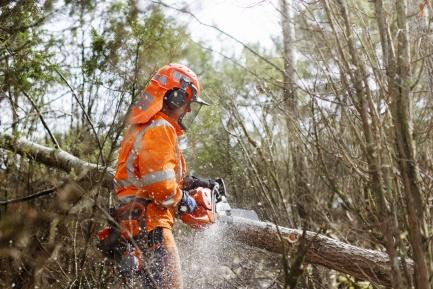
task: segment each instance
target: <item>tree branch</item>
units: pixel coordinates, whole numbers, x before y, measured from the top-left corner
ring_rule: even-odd
[[[0,202],[0,206],[2,206],[15,203],[22,202],[30,200],[43,196],[51,194],[55,192],[56,190],[56,188],[50,188],[24,197],[14,199],[6,200],[1,200]]]
[[[98,181],[102,181],[102,185],[108,188],[113,188],[114,184],[113,182],[114,170],[109,167],[103,167],[96,164],[86,162],[78,158],[63,150],[46,147],[22,138],[16,138],[8,134],[0,134],[0,148],[9,150],[15,152],[15,153],[32,159],[47,166],[59,169],[68,173],[72,172],[79,177],[80,180],[87,180],[93,183],[97,183]]]
[[[185,14],[189,15],[201,25],[214,29],[220,33],[231,39],[236,42],[249,51],[254,55],[274,68],[278,71],[284,74],[284,70],[274,63],[249,46],[245,43],[236,38],[230,34],[217,27],[218,26],[208,24],[203,22],[195,15],[191,12],[184,8],[177,8],[161,1],[152,1],[152,3],[160,5],[177,11]]]
[[[23,94],[24,94],[31,104],[36,111],[43,125],[50,137],[55,146],[55,147],[60,149],[60,146],[57,140],[49,128],[42,115],[38,107],[30,95],[23,90],[21,90]]]
[[[59,70],[55,68],[55,71],[68,87],[70,90],[75,100],[76,100],[80,107],[85,117],[91,128],[98,146],[99,150],[99,154],[101,158],[103,166],[104,165],[106,165],[104,156],[103,155],[103,148],[100,141],[96,131],[95,127],[92,122],[90,117],[86,111],[83,104],[82,104],[77,95],[72,87],[63,75]]]

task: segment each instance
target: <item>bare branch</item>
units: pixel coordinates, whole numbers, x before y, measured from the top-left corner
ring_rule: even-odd
[[[191,12],[185,9],[176,8],[176,7],[167,4],[161,1],[151,1],[155,4],[158,4],[167,8],[169,8],[185,14],[189,15],[200,24],[204,26],[209,27],[216,30],[222,34],[233,40],[244,47],[246,49],[265,62],[274,68],[278,71],[284,74],[284,70],[279,67],[279,66],[275,64],[265,57],[261,55],[255,50],[249,46],[245,43],[236,38],[230,34],[222,30],[216,26],[208,24],[203,22],[196,16]]]
[[[38,107],[35,103],[30,95],[24,91],[22,89],[22,92],[30,102],[37,113],[43,125],[50,137],[56,148],[60,149],[60,146],[54,135],[52,133],[44,119]]]
[[[15,153],[32,159],[45,165],[59,169],[68,173],[74,172],[81,179],[85,179],[94,183],[101,181],[104,186],[108,188],[112,188],[114,184],[113,182],[114,170],[108,167],[102,167],[96,164],[86,162],[60,149],[49,148],[27,140],[22,138],[15,138],[8,134],[0,134],[0,148],[9,150],[15,152]]]
[[[100,156],[102,161],[102,165],[105,166],[106,164],[105,159],[103,155],[103,148],[100,141],[95,128],[92,122],[83,105],[76,94],[74,90],[67,80],[66,79],[61,73],[58,69],[55,69],[56,72],[65,83],[71,91],[72,95],[79,105],[91,128],[98,146]]]
[[[38,198],[44,196],[49,195],[55,192],[56,190],[56,188],[50,188],[27,196],[15,199],[6,200],[0,201],[0,206],[2,206],[15,203],[23,202]]]

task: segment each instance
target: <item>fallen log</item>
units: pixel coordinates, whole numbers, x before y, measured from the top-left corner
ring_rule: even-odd
[[[323,266],[380,285],[390,286],[391,272],[388,255],[383,252],[361,248],[312,232],[306,232],[305,240],[310,245],[305,257],[305,262]],[[78,175],[90,179],[96,176],[102,178],[101,184],[109,188],[113,187],[113,169],[99,166],[82,160],[64,151],[46,147],[24,139],[18,139],[6,134],[0,134],[0,148],[12,151],[20,155],[28,157],[43,164],[68,172],[74,171]],[[224,216],[219,221],[227,228],[226,233],[233,239],[251,246],[277,253],[283,253],[283,243],[286,248],[291,248],[299,241],[302,234],[302,230],[281,227],[277,228],[274,224],[250,220],[238,217]],[[414,265],[412,260],[406,260],[410,274],[413,274]]]
[[[351,245],[314,232],[307,231],[305,235],[305,241],[309,246],[305,259],[306,263],[321,265],[334,270],[351,275],[362,280],[366,280],[378,285],[391,286],[391,270],[388,255],[383,252],[366,249]],[[229,216],[221,216],[220,223],[227,227],[227,236],[234,240],[238,241],[251,246],[267,250],[276,253],[283,253],[283,242],[287,252],[294,247],[301,238],[303,231],[298,229],[293,229],[282,227],[277,228],[275,224],[251,220],[239,217]],[[413,274],[414,265],[412,260],[406,260],[410,274]]]

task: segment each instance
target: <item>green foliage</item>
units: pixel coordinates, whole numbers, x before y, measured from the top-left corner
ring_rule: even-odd
[[[1,82],[0,91],[19,90],[30,90],[35,82],[53,81],[52,72],[47,64],[47,60],[53,56],[47,52],[48,46],[41,45],[42,40],[41,33],[37,28],[42,25],[49,10],[44,10],[33,1],[17,1],[15,4],[5,5],[0,16],[0,27],[2,27],[0,34],[0,78]],[[52,44],[48,41],[47,45]]]
[[[104,70],[104,61],[106,45],[107,45],[103,36],[99,34],[93,27],[91,33],[91,48],[92,50],[90,58],[85,60],[83,65],[83,69],[87,76],[89,77],[94,74],[96,69]]]

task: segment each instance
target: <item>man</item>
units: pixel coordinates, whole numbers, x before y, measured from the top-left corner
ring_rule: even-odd
[[[144,255],[143,259],[149,269],[144,272],[144,287],[153,285],[157,288],[183,288],[179,256],[172,232],[175,215],[194,212],[196,205],[195,201],[187,192],[182,190],[182,181],[185,175],[185,161],[179,146],[178,137],[182,135],[186,129],[187,120],[193,120],[198,112],[194,107],[208,104],[199,98],[200,88],[196,74],[186,67],[178,64],[170,64],[161,68],[153,77],[148,85],[133,106],[129,120],[130,127],[124,136],[120,150],[115,179],[117,187],[116,193],[121,204],[127,205],[141,203],[144,209],[143,227],[140,233],[139,247]]]

